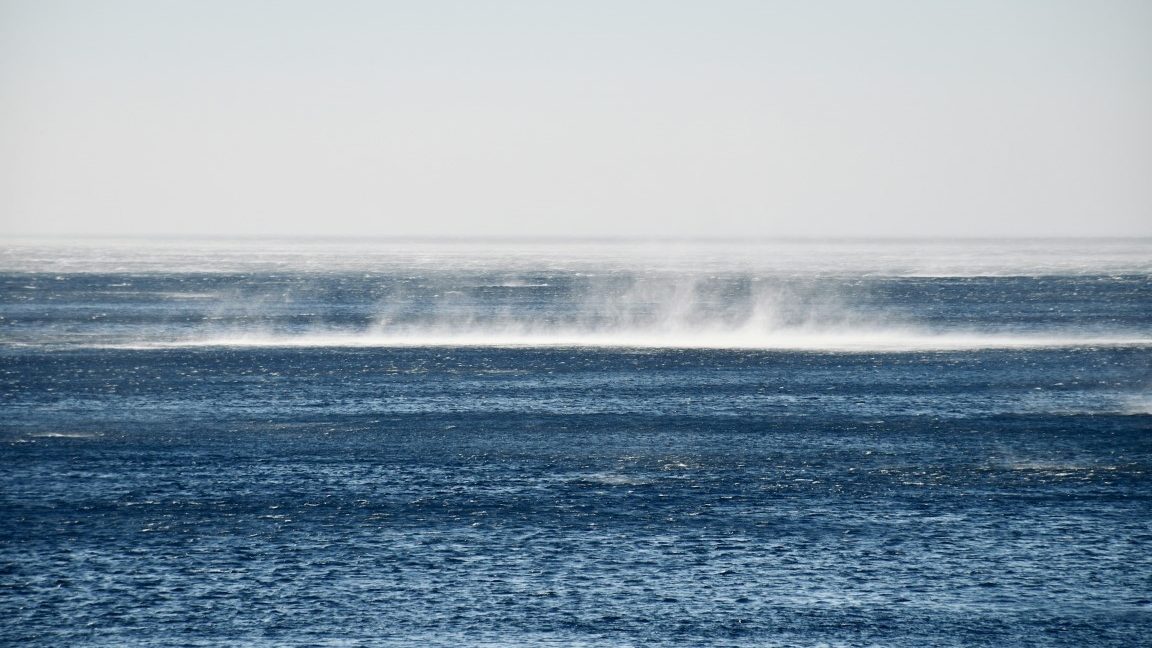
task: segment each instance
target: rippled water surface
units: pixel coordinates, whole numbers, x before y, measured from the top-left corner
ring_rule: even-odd
[[[0,283],[0,642],[10,645],[721,646],[1136,646],[1152,635],[1152,296],[1147,253],[1118,242],[1098,253],[1090,244],[1008,265],[990,261],[985,248],[904,258],[900,247],[846,248],[805,266],[805,250],[676,258],[577,251],[430,252],[418,246],[351,257],[324,250],[278,249],[259,258],[173,246],[136,261],[120,247],[64,251],[41,245],[7,249]]]

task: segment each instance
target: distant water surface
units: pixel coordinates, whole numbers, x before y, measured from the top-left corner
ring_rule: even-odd
[[[558,242],[14,241],[0,247],[0,614],[0,641],[11,645],[756,646],[1135,646],[1152,636],[1152,250],[1148,240],[630,243]]]

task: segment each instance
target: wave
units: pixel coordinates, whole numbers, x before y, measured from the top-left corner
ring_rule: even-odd
[[[453,347],[696,349],[762,350],[824,352],[897,352],[1053,348],[1130,347],[1152,347],[1152,337],[1137,335],[1090,335],[1008,334],[973,332],[939,332],[904,330],[874,330],[870,331],[785,331],[761,334],[734,332],[659,333],[638,331],[595,332],[561,331],[547,333],[486,331],[379,333],[316,332],[296,334],[245,333],[163,341],[140,341],[91,345],[103,348],[138,349],[222,347],[275,348],[386,348]]]

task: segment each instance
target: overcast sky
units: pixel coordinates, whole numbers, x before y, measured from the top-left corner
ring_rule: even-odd
[[[0,234],[438,236],[889,236],[1152,235],[1152,3],[1145,0],[843,0],[382,1],[202,0],[0,0]]]

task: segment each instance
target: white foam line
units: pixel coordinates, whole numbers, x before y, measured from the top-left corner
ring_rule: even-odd
[[[1092,347],[1152,347],[1152,337],[1132,336],[1056,336],[1030,335],[898,333],[879,332],[858,334],[788,334],[755,336],[714,334],[693,335],[597,334],[552,334],[548,335],[490,334],[395,335],[314,334],[300,335],[248,335],[137,343],[90,345],[106,348],[135,349],[223,347],[274,348],[392,348],[447,347],[594,348],[653,348],[860,352],[945,351],[960,350]]]

